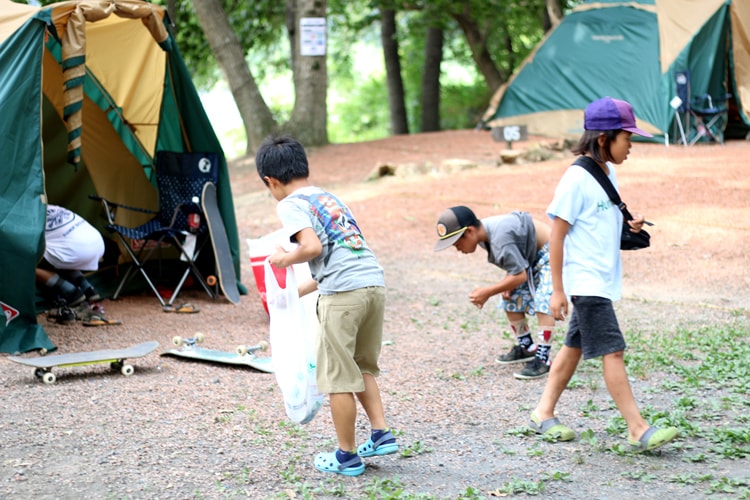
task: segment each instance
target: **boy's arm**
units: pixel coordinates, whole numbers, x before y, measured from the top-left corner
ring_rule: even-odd
[[[294,264],[308,262],[322,253],[322,245],[315,231],[310,227],[301,230],[292,236],[296,239],[298,244],[293,250],[288,252],[282,246],[277,246],[275,251],[270,257],[271,264],[279,268],[285,268]]]
[[[553,317],[558,320],[564,320],[568,312],[568,306],[563,284],[562,274],[564,250],[564,240],[570,228],[570,224],[565,220],[555,216],[551,229],[549,242],[550,262],[550,266],[551,270],[553,291],[550,303],[551,312]]]
[[[317,290],[318,286],[317,282],[313,279],[308,280],[303,282],[298,285],[298,293],[300,297],[302,297],[316,290]]]

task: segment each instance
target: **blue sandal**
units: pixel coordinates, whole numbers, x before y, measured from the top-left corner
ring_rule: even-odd
[[[359,446],[357,450],[357,454],[362,457],[381,456],[396,453],[399,447],[395,440],[395,436],[389,431],[385,431],[378,440],[374,442],[371,436],[367,442]]]
[[[357,455],[343,463],[339,462],[336,452],[331,452],[329,453],[319,453],[314,460],[314,466],[319,470],[323,472],[328,472],[340,474],[347,476],[358,476],[365,472],[365,466],[360,457]]]

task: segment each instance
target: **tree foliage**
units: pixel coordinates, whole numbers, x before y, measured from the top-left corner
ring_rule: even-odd
[[[391,118],[388,112],[383,53],[366,61],[356,60],[358,52],[353,47],[368,47],[382,50],[380,35],[381,12],[386,8],[395,12],[395,29],[403,88],[403,99],[410,131],[420,131],[422,126],[423,89],[431,83],[423,81],[426,43],[429,30],[443,30],[441,69],[435,73],[440,81],[440,128],[464,128],[474,126],[495,89],[507,80],[541,39],[559,13],[565,13],[582,0],[328,0],[326,8],[327,30],[329,109],[336,109],[328,117],[332,140],[353,140],[387,135]],[[218,0],[223,7],[227,19],[245,54],[245,59],[253,78],[261,86],[281,73],[291,81],[292,53],[287,25],[287,9],[295,7],[295,0]],[[168,8],[178,46],[199,88],[209,89],[223,76],[196,16],[192,0],[152,0]],[[281,124],[292,116],[293,111],[269,104],[274,120]],[[41,0],[46,5],[53,0]],[[374,53],[368,49],[368,57]]]

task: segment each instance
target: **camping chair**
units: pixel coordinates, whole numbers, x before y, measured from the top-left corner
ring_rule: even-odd
[[[724,143],[724,129],[727,123],[728,113],[727,99],[732,96],[728,94],[716,105],[710,93],[695,97],[690,110],[695,122],[695,134],[690,141],[690,145],[693,145],[704,137],[722,144]]]
[[[118,299],[126,284],[139,271],[165,310],[171,310],[177,296],[191,273],[210,297],[214,298],[215,294],[207,284],[197,266],[196,261],[209,236],[200,200],[205,183],[216,183],[218,179],[218,156],[212,153],[179,153],[159,151],[155,163],[159,203],[159,212],[117,203],[92,195],[91,198],[102,202],[108,222],[105,228],[116,236],[131,258],[131,263],[111,299]],[[160,250],[163,242],[179,248],[180,260],[186,261],[186,268],[168,300],[166,302],[144,266]],[[154,218],[137,227],[130,228],[115,223],[116,212],[118,208],[153,214]],[[193,220],[194,213],[201,217],[197,227],[191,227],[188,220]],[[134,242],[142,243],[138,249]]]

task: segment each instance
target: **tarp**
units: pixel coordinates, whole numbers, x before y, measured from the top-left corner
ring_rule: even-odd
[[[157,151],[212,152],[220,157],[218,192],[220,209],[226,227],[238,280],[240,275],[239,240],[225,156],[170,32],[165,8],[136,0],[72,1],[37,7],[0,0],[0,150],[3,160],[0,181],[0,257],[0,303],[6,319],[0,322],[0,353],[55,348],[36,319],[35,268],[43,253],[46,202],[64,206],[78,213],[100,229],[107,239],[100,205],[87,197],[93,194],[127,205],[156,209],[158,205],[153,161]],[[149,219],[149,215],[120,210],[117,223],[132,227]]]
[[[750,126],[750,2],[731,0],[588,0],[576,7],[535,49],[508,82],[499,88],[482,120],[484,126],[527,125],[529,133],[557,137],[579,137],[583,130],[583,111],[588,103],[603,96],[624,99],[632,104],[639,126],[655,135],[654,141],[675,140],[676,109],[670,104],[679,91],[676,78],[679,74],[688,75],[690,95],[683,95],[689,99],[708,94],[724,104],[729,93],[737,108],[738,119]]]

